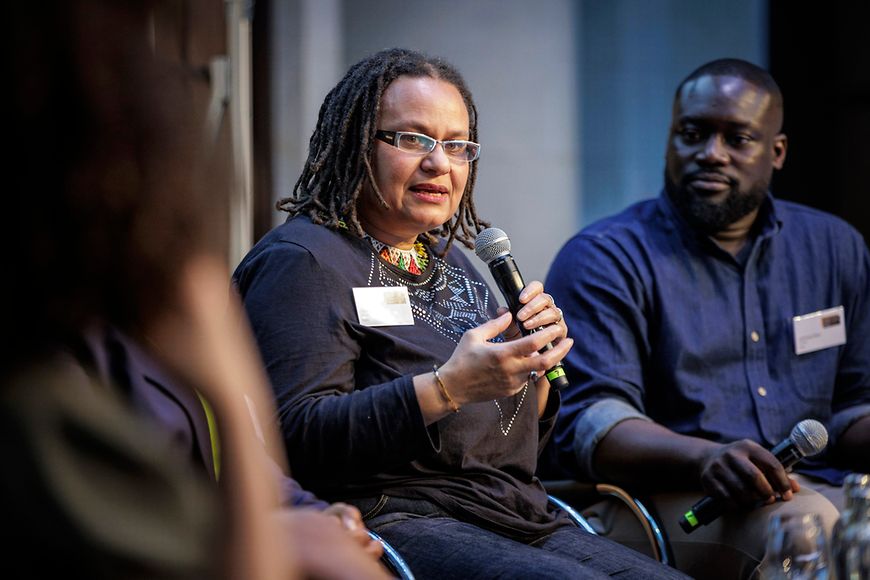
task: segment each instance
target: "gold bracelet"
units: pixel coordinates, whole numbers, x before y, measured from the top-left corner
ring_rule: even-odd
[[[448,404],[452,411],[455,413],[460,411],[460,407],[457,405],[448,392],[439,374],[437,365],[433,365],[433,372],[438,386],[442,396]]]

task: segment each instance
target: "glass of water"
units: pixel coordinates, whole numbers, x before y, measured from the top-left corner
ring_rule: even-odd
[[[768,524],[766,551],[761,567],[761,577],[765,580],[827,580],[831,577],[829,547],[819,514],[773,514]]]

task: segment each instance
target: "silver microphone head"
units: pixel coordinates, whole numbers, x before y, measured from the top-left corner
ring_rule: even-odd
[[[821,452],[826,446],[828,442],[828,434],[824,425],[817,421],[812,419],[805,419],[796,424],[791,432],[790,437],[800,453],[804,456],[812,456]]]
[[[511,246],[510,241],[505,232],[497,228],[488,228],[477,234],[475,242],[475,252],[477,256],[487,264],[499,257],[510,253]]]

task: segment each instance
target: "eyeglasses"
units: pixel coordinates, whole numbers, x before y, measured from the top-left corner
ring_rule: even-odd
[[[436,145],[440,143],[446,155],[453,160],[471,162],[479,157],[481,145],[473,142],[464,140],[438,140],[423,134],[411,132],[377,130],[375,136],[376,138],[403,151],[414,154],[421,155],[429,154],[435,149]]]

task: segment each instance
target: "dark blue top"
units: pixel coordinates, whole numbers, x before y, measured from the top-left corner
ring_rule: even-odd
[[[832,445],[851,422],[870,413],[870,259],[864,239],[844,221],[819,211],[768,197],[759,214],[752,239],[736,258],[687,225],[664,194],[657,199],[641,202],[614,216],[597,222],[570,239],[558,254],[545,285],[562,309],[575,345],[565,362],[570,387],[562,393],[563,403],[554,437],[556,462],[575,476],[595,476],[591,458],[597,443],[615,424],[629,417],[645,416],[679,433],[725,443],[747,437],[769,448],[788,436],[795,423],[806,418],[818,419],[828,427]],[[795,354],[793,317],[843,305],[848,343],[801,355]]]
[[[559,400],[557,393],[551,393],[543,418],[538,418],[534,387],[509,398],[470,404],[427,427],[416,397],[412,378],[448,361],[463,334],[494,316],[497,305],[486,284],[462,252],[454,248],[442,258],[433,255],[423,273],[414,276],[381,260],[368,241],[312,223],[307,217],[295,217],[268,233],[248,254],[233,275],[242,296],[276,395],[278,412],[292,474],[305,486],[326,499],[356,502],[383,494],[432,501],[455,517],[514,538],[536,537],[567,523],[548,506],[546,492],[534,476],[538,455],[553,428]],[[406,286],[414,321],[412,325],[367,326],[359,321],[353,288]]]

